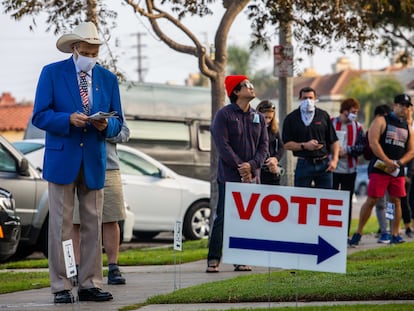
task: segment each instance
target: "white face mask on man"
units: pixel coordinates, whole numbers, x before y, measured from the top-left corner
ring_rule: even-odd
[[[75,50],[77,54],[77,59],[75,60],[76,64],[80,70],[84,72],[88,72],[93,69],[97,61],[97,57],[95,57],[93,58],[80,55],[76,48],[75,49]]]
[[[348,115],[348,117],[347,117],[349,121],[355,121],[357,118],[357,114],[353,113],[350,112]]]
[[[315,102],[317,101],[310,99],[305,99],[300,102],[300,107],[301,111],[307,112],[311,112],[315,111]]]

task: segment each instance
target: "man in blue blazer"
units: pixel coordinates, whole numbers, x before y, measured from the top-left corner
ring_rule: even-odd
[[[81,249],[78,274],[79,284],[78,296],[80,301],[106,301],[113,298],[111,294],[102,290],[102,245],[101,234],[103,199],[103,192],[106,164],[105,138],[114,137],[121,131],[123,121],[117,77],[106,69],[96,64],[101,42],[95,25],[89,21],[78,25],[71,34],[65,34],[59,38],[56,45],[60,51],[73,54],[69,59],[47,65],[42,70],[37,87],[32,121],[35,126],[46,131],[46,140],[43,171],[43,176],[48,182],[49,204],[49,249],[48,254],[51,289],[56,303],[70,303],[74,301],[72,293],[72,282],[67,277],[62,242],[71,239],[73,214],[76,192],[79,203],[81,230]],[[97,119],[91,119],[90,115],[100,112],[116,112],[116,117]]]

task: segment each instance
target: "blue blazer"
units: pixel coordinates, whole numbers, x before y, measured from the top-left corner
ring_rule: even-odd
[[[43,68],[37,85],[32,122],[37,127],[46,131],[46,140],[43,171],[43,176],[47,181],[59,184],[70,184],[75,180],[82,165],[87,186],[91,189],[103,189],[105,179],[106,159],[105,138],[114,137],[121,131],[123,119],[118,82],[116,76],[106,69],[99,65],[95,65],[92,72],[93,105],[91,114],[100,111],[107,112],[118,111],[118,118],[108,118],[108,128],[100,133],[94,126],[90,124],[84,128],[79,128],[70,124],[70,115],[75,112],[82,111],[82,105],[75,66],[72,57],[66,60],[47,65]]]

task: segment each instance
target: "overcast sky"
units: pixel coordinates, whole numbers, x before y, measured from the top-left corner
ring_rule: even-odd
[[[17,23],[5,15],[0,15],[0,40],[1,44],[0,65],[0,93],[9,92],[18,100],[33,100],[38,77],[43,66],[49,63],[67,58],[70,54],[60,53],[55,46],[57,38],[51,33],[46,33],[44,24],[38,19],[38,26],[34,32],[28,31],[29,18]],[[137,32],[144,33],[141,37],[142,51],[142,67],[146,69],[144,76],[144,81],[161,83],[172,82],[182,85],[189,74],[198,72],[197,61],[195,57],[173,51],[162,42],[158,41],[146,25],[145,21],[133,13],[131,8],[117,5],[119,17],[110,42],[113,47],[116,41],[119,43],[114,52],[119,55],[119,68],[125,73],[127,78],[133,80],[138,80],[137,41]],[[185,22],[201,40],[208,45],[214,40],[214,34],[222,14],[221,12],[207,19],[193,19]],[[298,66],[300,70],[309,67],[311,63],[320,74],[332,73],[332,64],[343,54],[337,53],[323,53],[318,51],[312,61],[305,55],[300,55],[305,61]],[[245,14],[241,13],[233,24],[228,43],[248,48],[250,28]],[[388,62],[384,57],[374,58],[364,55],[363,60],[364,69],[376,69],[383,68]],[[270,53],[262,56],[257,64],[258,69],[273,67],[273,57]],[[358,68],[358,57],[354,55],[347,55],[354,64]],[[276,37],[272,44],[278,44]],[[112,0],[108,3],[120,2]],[[221,2],[218,1],[217,9]]]

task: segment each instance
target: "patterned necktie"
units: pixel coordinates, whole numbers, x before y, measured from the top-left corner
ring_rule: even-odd
[[[88,83],[86,78],[87,74],[86,72],[81,71],[80,74],[80,79],[79,83],[80,93],[82,101],[83,109],[84,114],[89,115],[89,106],[88,101],[89,103],[88,94]]]

